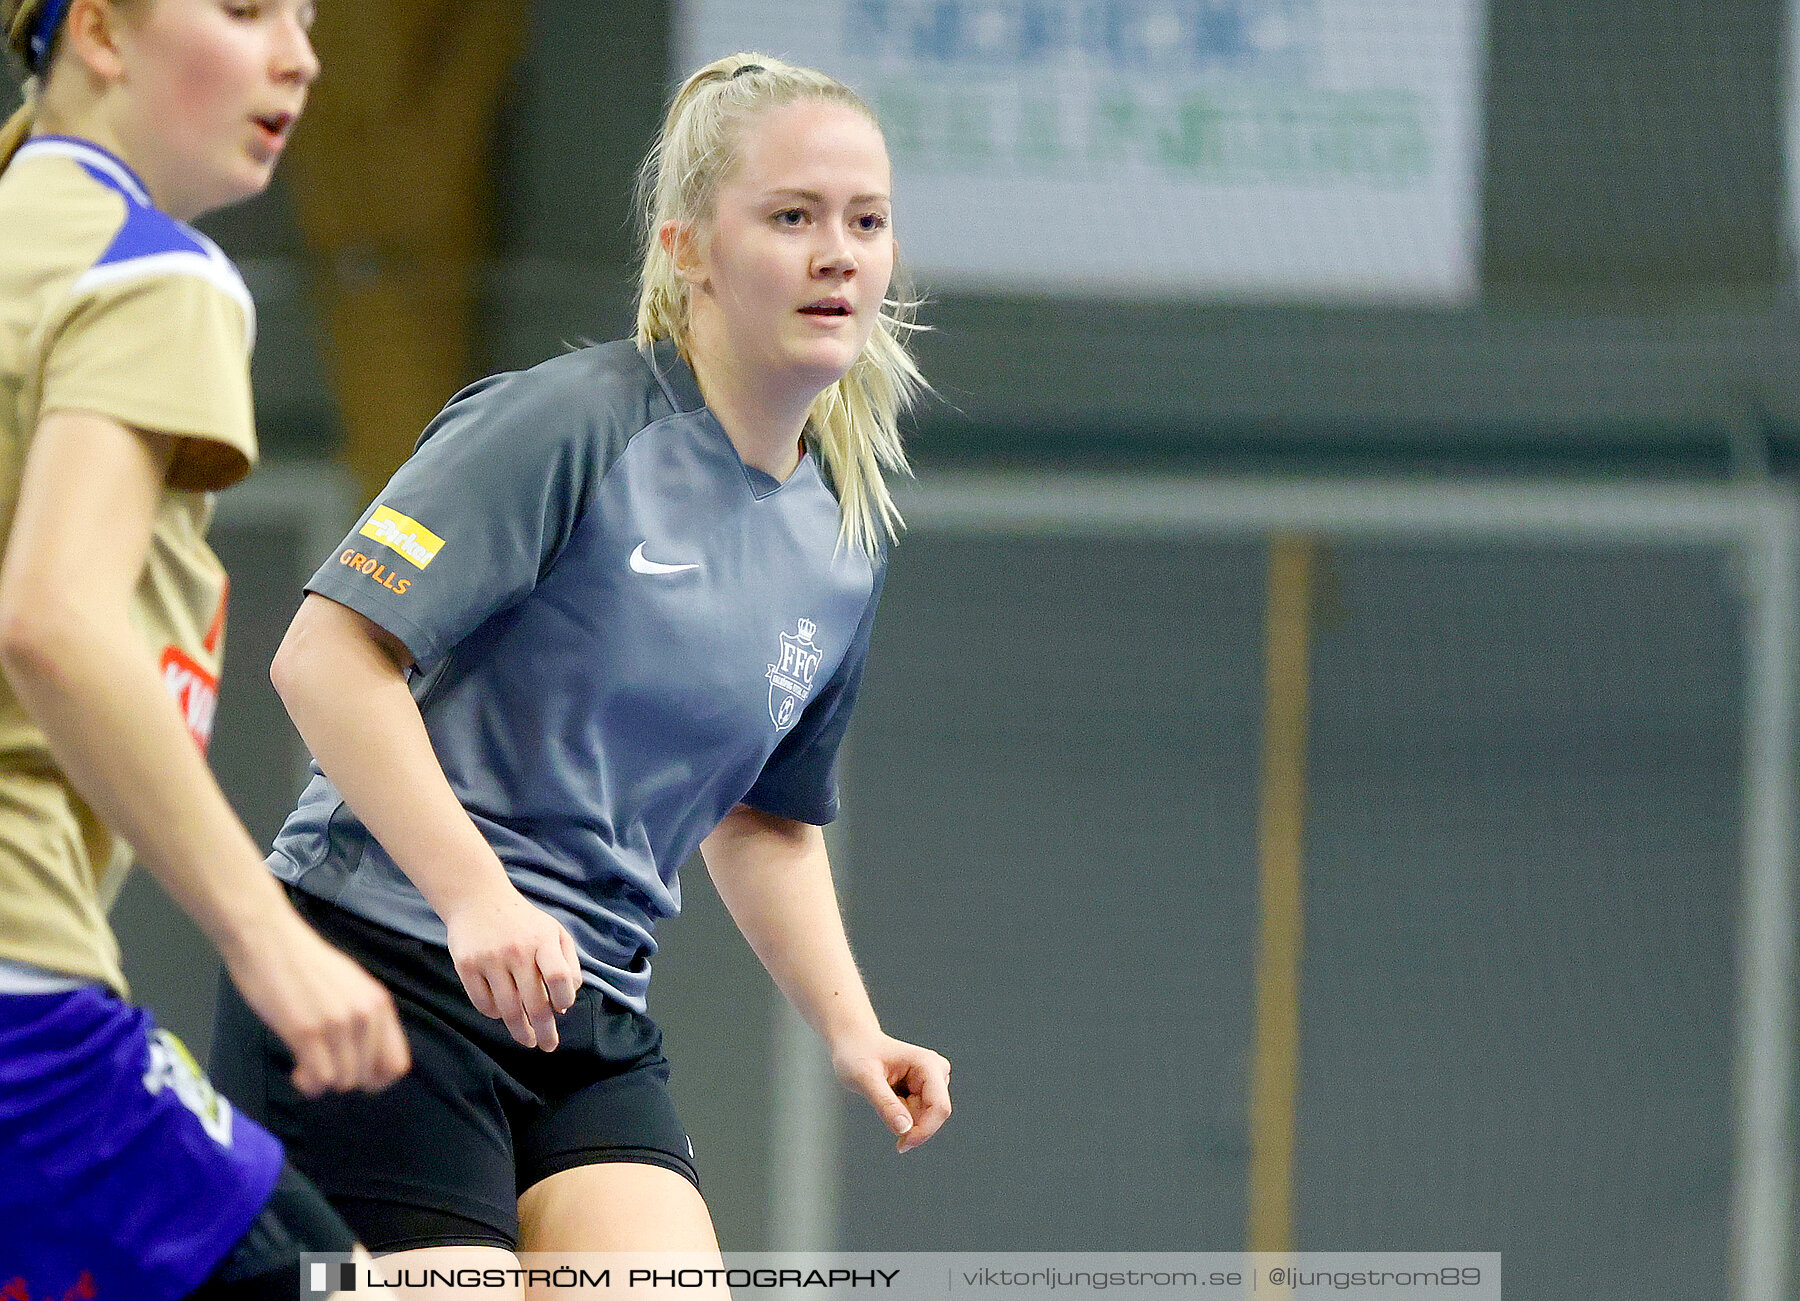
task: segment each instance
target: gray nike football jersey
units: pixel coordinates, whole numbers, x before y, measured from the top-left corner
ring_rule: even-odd
[[[357,610],[396,636],[416,658],[411,687],[449,783],[524,895],[566,924],[580,949],[586,980],[643,1009],[657,921],[679,910],[678,867],[737,803],[820,825],[837,815],[836,756],[858,688],[886,560],[839,542],[839,504],[810,452],[785,482],[747,466],[703,401],[690,370],[667,345],[648,357],[621,341],[570,353],[526,371],[488,378],[457,395],[307,589]],[[369,919],[439,945],[446,941],[442,922],[318,768],[276,840],[269,864],[280,877]]]

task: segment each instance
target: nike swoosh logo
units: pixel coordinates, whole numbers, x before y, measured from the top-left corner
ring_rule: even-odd
[[[656,575],[669,575],[699,569],[700,564],[668,564],[649,560],[644,554],[646,543],[640,542],[631,555],[629,564],[632,570],[641,574]]]

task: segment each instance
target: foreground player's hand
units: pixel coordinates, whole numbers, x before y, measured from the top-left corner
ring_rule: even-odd
[[[483,1014],[503,1021],[514,1039],[524,1046],[552,1052],[559,1042],[555,1016],[572,1006],[581,982],[579,955],[567,929],[509,885],[481,900],[471,900],[454,915],[445,917],[450,952],[458,974],[474,1007]]]
[[[950,1063],[937,1052],[883,1035],[833,1046],[833,1066],[842,1083],[867,1097],[889,1129],[897,1136],[896,1151],[902,1153],[921,1145],[936,1133],[952,1113],[949,1091]]]
[[[295,1058],[294,1086],[309,1098],[327,1091],[376,1090],[386,1087],[410,1069],[410,1052],[388,990],[290,911],[276,923],[277,932],[255,948],[226,954],[227,968],[245,1001],[288,1048]]]

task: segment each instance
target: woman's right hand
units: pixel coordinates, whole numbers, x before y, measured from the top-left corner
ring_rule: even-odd
[[[465,900],[452,915],[445,917],[450,952],[458,974],[475,1008],[486,1016],[502,1020],[515,1040],[525,1046],[552,1052],[559,1043],[555,1015],[571,1007],[582,981],[578,951],[566,929],[554,918],[532,904],[508,882],[504,888]]]

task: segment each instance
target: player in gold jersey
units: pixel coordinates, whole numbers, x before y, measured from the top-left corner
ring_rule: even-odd
[[[263,189],[319,69],[308,39],[309,0],[0,0],[10,47],[33,74],[26,105],[0,133],[0,586],[0,1132],[0,1296],[157,1300],[296,1296],[300,1251],[350,1249],[349,1232],[284,1162],[277,1143],[215,1095],[180,1044],[129,1003],[105,909],[132,850],[218,946],[244,998],[293,1051],[303,1092],[382,1087],[407,1069],[408,1052],[387,991],[308,928],[283,895],[204,764],[223,646],[226,576],[204,540],[212,492],[246,475],[256,459],[248,370],[254,307],[232,264],[187,221]]]

